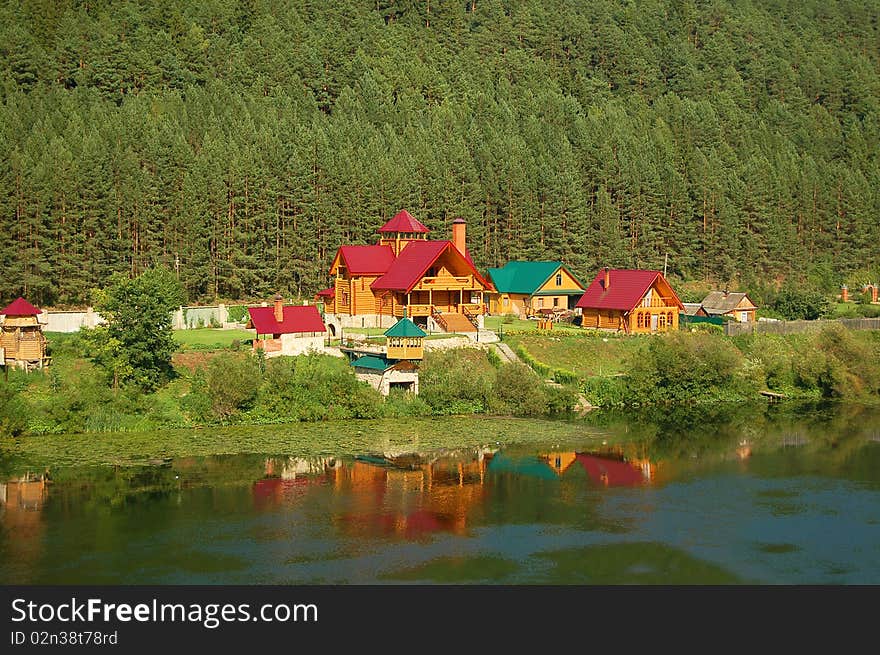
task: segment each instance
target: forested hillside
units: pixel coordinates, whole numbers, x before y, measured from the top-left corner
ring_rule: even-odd
[[[39,305],[85,303],[90,289],[118,270],[136,273],[158,261],[178,271],[191,300],[263,297],[278,290],[307,296],[326,285],[330,260],[341,243],[372,242],[381,223],[404,207],[444,238],[454,217],[467,219],[469,247],[481,269],[515,258],[561,258],[587,281],[599,265],[662,267],[667,253],[670,274],[680,280],[792,281],[832,287],[853,270],[880,265],[880,7],[875,0],[458,0],[209,0],[189,1],[7,0],[0,11],[0,221],[0,297],[23,294]]]

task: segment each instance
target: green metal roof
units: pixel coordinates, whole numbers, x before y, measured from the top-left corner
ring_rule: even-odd
[[[499,293],[518,293],[531,295],[535,293],[557,270],[563,266],[562,262],[556,261],[515,261],[507,263],[503,268],[491,268],[487,271]]]
[[[363,368],[375,370],[382,372],[390,368],[391,364],[383,358],[371,356],[362,356],[352,362],[352,366],[358,368]]]
[[[402,318],[384,333],[385,335],[391,337],[426,337],[428,334],[415,324],[408,318]]]

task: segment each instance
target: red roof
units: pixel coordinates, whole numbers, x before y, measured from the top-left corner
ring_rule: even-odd
[[[645,482],[645,478],[640,469],[624,461],[584,454],[577,454],[576,459],[583,467],[593,482],[606,484],[610,486],[633,486],[640,485]]]
[[[648,270],[618,269],[611,269],[609,274],[610,278],[609,289],[605,289],[605,269],[601,269],[575,307],[593,309],[607,309],[629,311],[636,307],[641,301],[648,290],[662,274],[658,271]],[[676,296],[677,305],[682,305]]]
[[[320,297],[333,298],[335,295],[335,287],[331,287],[322,290],[316,293],[316,297]]]
[[[384,274],[389,268],[394,260],[394,253],[390,246],[384,245],[349,245],[339,247],[339,252],[350,273],[363,275],[371,273]]]
[[[250,322],[259,335],[300,333],[313,332],[325,332],[326,329],[316,307],[312,305],[306,306],[294,306],[283,306],[283,321],[279,323],[275,318],[273,306],[261,307],[249,307]]]
[[[430,232],[428,228],[416,219],[406,210],[402,210],[378,230],[383,233],[425,233]]]
[[[0,314],[7,316],[34,316],[43,312],[21,297],[19,297],[2,310],[0,310]]]
[[[384,275],[372,283],[371,288],[376,289],[400,290],[409,292],[445,250],[450,247],[455,250],[453,244],[448,241],[422,241],[410,241],[399,254]]]

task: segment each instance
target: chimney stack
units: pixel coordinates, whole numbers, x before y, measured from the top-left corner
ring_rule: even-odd
[[[605,269],[604,280],[604,290],[606,291],[609,289],[610,285],[610,270],[607,266]]]
[[[877,304],[878,300],[878,286],[879,285],[875,284],[871,286],[872,298],[872,302]]]
[[[282,323],[284,319],[283,312],[283,298],[280,294],[276,294],[274,298],[274,316],[277,323]]]
[[[456,248],[461,254],[466,256],[467,249],[466,246],[466,224],[465,220],[461,218],[456,218],[452,224],[452,241]]]
[[[841,288],[841,301],[845,303],[848,302],[848,289],[847,285],[843,285]]]

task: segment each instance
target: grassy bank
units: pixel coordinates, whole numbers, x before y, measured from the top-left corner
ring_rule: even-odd
[[[788,398],[801,400],[842,399],[863,402],[877,402],[880,397],[880,333],[872,331],[849,331],[839,326],[830,326],[818,333],[794,335],[747,335],[730,338],[711,332],[683,332],[647,337],[620,337],[592,333],[556,335],[520,333],[504,337],[539,373],[561,377],[571,376],[592,404],[603,407],[723,401],[746,401],[758,398],[761,391],[772,391]]]

